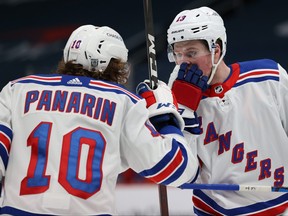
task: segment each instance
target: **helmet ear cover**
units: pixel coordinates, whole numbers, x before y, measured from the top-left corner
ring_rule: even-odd
[[[127,62],[128,56],[128,51],[124,43],[122,38],[118,32],[107,26],[99,27],[91,25],[83,25],[73,31],[68,40],[65,47],[63,52],[64,62],[72,61],[75,64],[80,64],[84,67],[82,68],[92,72],[97,71],[103,72],[107,67],[109,63],[112,58],[119,59],[124,62]]]

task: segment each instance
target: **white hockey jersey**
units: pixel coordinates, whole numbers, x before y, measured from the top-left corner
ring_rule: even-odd
[[[230,65],[231,73],[227,80],[222,84],[215,84],[208,90],[206,96],[203,97],[197,110],[201,126],[201,133],[197,139],[197,153],[201,165],[200,174],[196,182],[206,184],[232,184],[278,186],[288,186],[288,162],[287,158],[288,148],[288,74],[278,63],[268,59],[264,59],[237,63]],[[199,215],[276,215],[282,213],[288,206],[288,193],[276,192],[249,192],[202,190],[193,190],[194,212]],[[175,78],[175,74],[171,74],[169,82],[171,83]]]
[[[114,196],[118,174],[130,168],[155,182],[173,186],[178,186],[193,179],[197,170],[197,162],[189,150],[181,133],[170,135],[178,131],[170,130],[171,134],[160,135],[149,122],[145,100],[130,92],[123,87],[109,82],[99,81],[86,77],[62,75],[31,75],[8,83],[2,90],[0,94],[0,172],[4,179],[1,210],[0,214],[23,215],[111,215],[116,214]]]

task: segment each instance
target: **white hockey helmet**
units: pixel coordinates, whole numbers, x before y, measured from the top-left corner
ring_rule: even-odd
[[[226,50],[227,40],[226,31],[223,20],[217,12],[210,8],[206,6],[195,9],[189,10],[185,10],[177,14],[167,31],[168,51],[168,58],[170,62],[174,62],[173,44],[177,42],[191,40],[203,40],[207,41],[211,55],[213,67],[212,72],[208,81],[209,84],[213,77],[217,67],[220,62],[226,54]],[[215,44],[218,39],[220,39],[222,43],[222,51],[221,56],[217,64],[214,63]]]
[[[73,31],[65,46],[63,54],[64,54],[64,62],[66,63],[71,60],[76,64],[82,64],[83,68],[89,71],[99,71],[103,72],[106,68],[110,62],[111,58],[119,59],[124,62],[126,62],[128,58],[128,51],[120,34],[108,26],[99,27],[92,25],[83,25]]]

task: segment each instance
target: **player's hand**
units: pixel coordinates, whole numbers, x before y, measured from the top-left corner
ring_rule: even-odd
[[[208,77],[203,75],[203,72],[199,69],[197,65],[192,65],[190,69],[188,71],[188,64],[186,63],[182,63],[178,72],[178,75],[172,86],[172,90],[178,102],[186,106],[195,111],[197,110],[199,104],[202,97],[203,93],[208,87],[207,80],[208,82]]]
[[[178,104],[176,99],[173,93],[167,85],[163,82],[159,80],[158,83],[157,88],[153,90],[149,87],[149,82],[150,81],[146,80],[143,82],[139,83],[137,87],[136,88],[136,92],[146,100],[146,107],[147,107],[149,111],[149,115],[150,121],[152,117],[154,121],[154,123],[156,119],[158,125],[163,123],[163,121],[171,121],[171,117],[172,115],[173,121],[176,121],[176,126],[182,130],[184,129],[184,122],[181,116],[178,111]]]

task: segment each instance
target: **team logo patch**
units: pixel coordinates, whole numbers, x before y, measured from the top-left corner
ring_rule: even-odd
[[[222,85],[218,85],[220,86],[216,86],[214,89],[214,90],[216,94],[220,94],[223,90],[223,89]]]
[[[98,65],[98,59],[91,59],[91,66],[92,68],[96,68]]]

